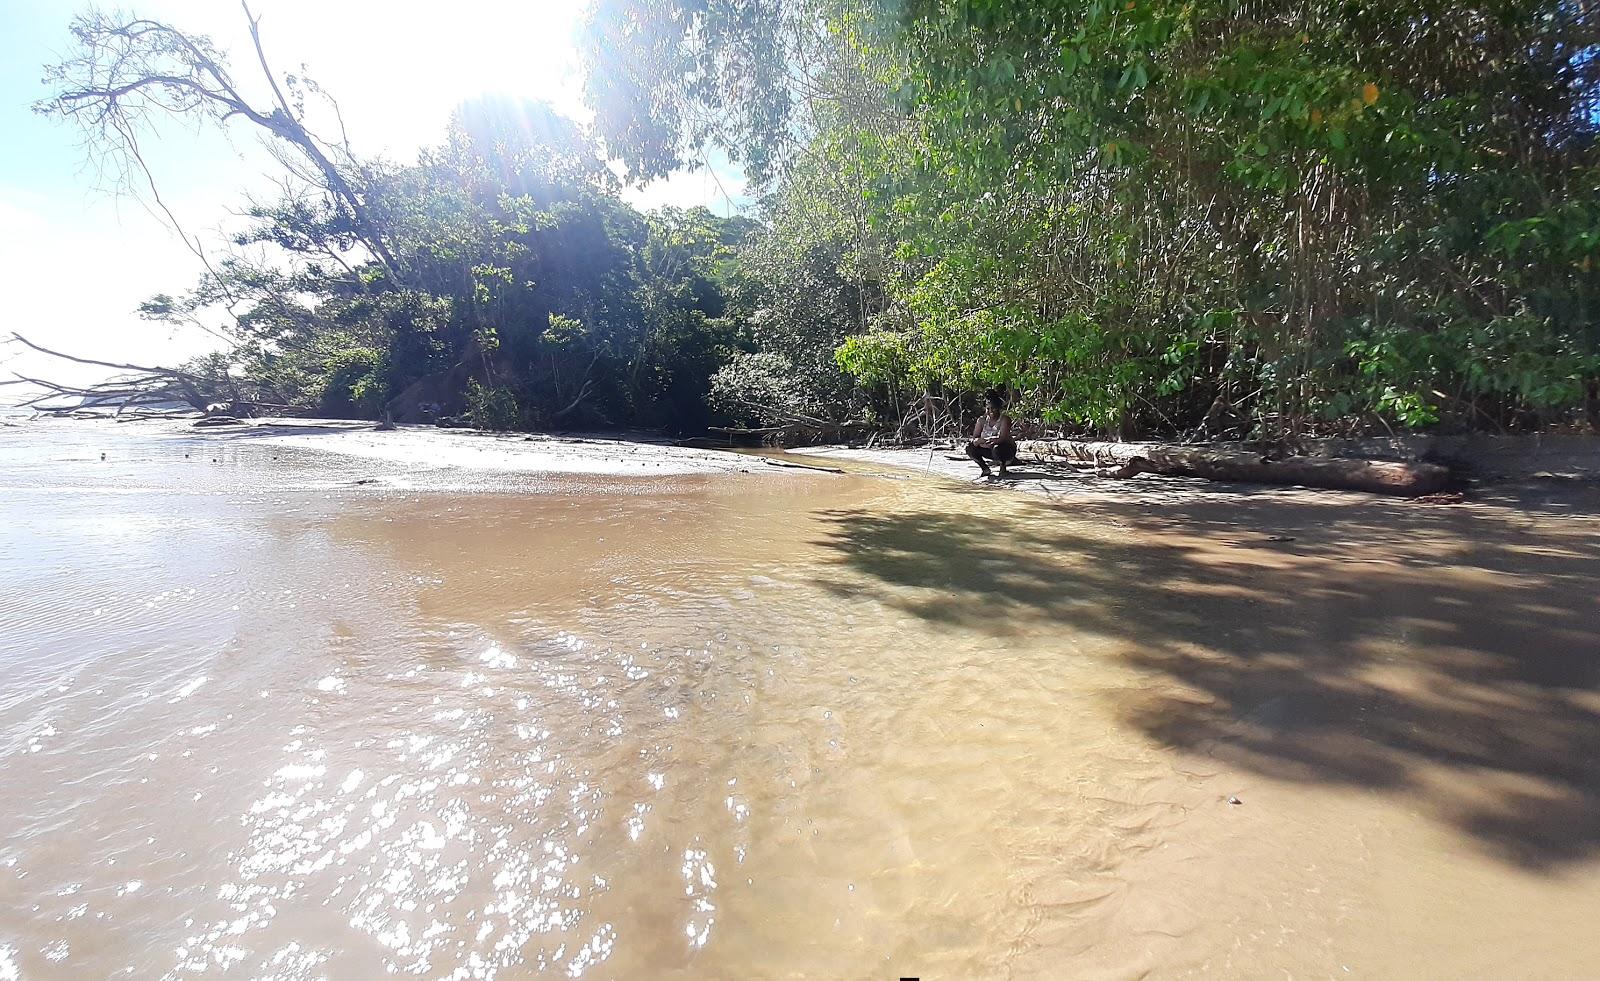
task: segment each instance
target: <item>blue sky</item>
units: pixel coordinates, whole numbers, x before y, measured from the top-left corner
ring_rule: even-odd
[[[2,0],[0,8],[0,287],[5,297],[0,335],[18,331],[43,344],[111,360],[172,362],[205,351],[211,344],[207,336],[147,324],[132,313],[140,301],[157,292],[181,292],[198,276],[199,261],[138,201],[111,193],[85,161],[71,127],[31,112],[31,103],[47,94],[40,82],[41,68],[69,49],[68,22],[83,5],[39,0]],[[279,74],[305,69],[339,99],[357,152],[410,161],[419,148],[441,140],[450,109],[472,95],[495,91],[547,99],[579,121],[588,119],[579,98],[581,79],[570,42],[584,0],[453,0],[449,3],[363,0],[253,0],[269,53]],[[243,125],[225,135],[177,124],[164,127],[150,157],[164,198],[188,231],[213,242],[249,193],[268,194],[272,164]],[[253,60],[242,12],[228,0],[134,0],[130,9],[212,37],[230,56],[237,77],[254,81]],[[716,173],[681,174],[626,195],[640,207],[704,204],[723,214],[742,204],[742,179],[724,165]],[[16,372],[79,380],[92,374],[11,347],[0,345],[0,378]],[[11,400],[16,389],[0,389],[0,400]]]

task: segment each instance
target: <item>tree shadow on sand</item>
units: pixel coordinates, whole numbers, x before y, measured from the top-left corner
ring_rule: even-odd
[[[842,574],[821,584],[842,596],[867,594],[929,621],[986,632],[1058,626],[1124,640],[1127,660],[1163,682],[1129,694],[1122,709],[1128,722],[1167,746],[1201,753],[1275,778],[1340,784],[1406,794],[1421,810],[1512,865],[1547,871],[1600,852],[1600,553],[1593,521],[1565,530],[1548,516],[1535,530],[1528,511],[1494,507],[1438,508],[1391,502],[1233,501],[1183,502],[1154,512],[1137,504],[1095,504],[1084,522],[1044,502],[1008,502],[1006,520],[988,520],[978,511],[826,512],[823,545],[837,552]]]

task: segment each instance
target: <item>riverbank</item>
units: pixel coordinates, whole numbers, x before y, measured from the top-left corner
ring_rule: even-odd
[[[861,448],[833,445],[793,448],[788,453],[820,463],[890,467],[902,472],[952,480],[998,492],[1008,490],[1062,501],[1124,502],[1154,496],[1167,501],[1213,499],[1220,495],[1236,496],[1241,495],[1294,498],[1310,492],[1303,489],[1227,483],[1145,474],[1127,481],[1097,476],[1093,471],[1060,463],[1020,460],[1010,468],[1009,480],[983,480],[976,465],[964,455],[959,444],[933,448]]]
[[[364,421],[294,418],[259,418],[218,426],[196,426],[193,419],[127,421],[72,419],[11,420],[11,427],[59,426],[81,441],[102,433],[112,454],[118,437],[134,434],[198,448],[189,458],[225,462],[234,450],[251,447],[277,453],[317,453],[342,461],[330,468],[351,474],[349,480],[381,486],[441,490],[529,490],[544,478],[660,478],[784,472],[762,464],[767,461],[912,479],[918,476],[950,480],[992,492],[1012,491],[1066,503],[1161,505],[1207,501],[1360,503],[1373,499],[1369,494],[1143,474],[1122,480],[1057,461],[1021,460],[1006,481],[984,481],[957,445],[920,448],[817,446],[775,450],[741,450],[683,446],[659,433],[638,431],[552,434],[501,433],[410,424],[383,431]],[[1596,442],[1571,436],[1545,440],[1484,437],[1479,455],[1486,462],[1465,499],[1511,506],[1558,504],[1580,513],[1600,513],[1600,471],[1592,466]],[[1414,442],[1383,448],[1399,454],[1425,447]],[[1399,507],[1437,506],[1441,501],[1397,502]]]
[[[742,466],[723,452],[675,446],[669,441],[644,433],[562,435],[503,433],[413,425],[378,431],[371,423],[334,420],[264,418],[196,431],[192,424],[163,424],[174,437],[203,431],[209,438],[262,440],[266,445],[307,449],[416,468],[467,469],[516,473],[575,474],[602,476],[662,476],[736,472]]]
[[[1555,508],[1585,514],[1600,514],[1600,471],[1590,465],[1596,443],[1571,440],[1540,456],[1537,447],[1507,442],[1491,457],[1480,475],[1471,480],[1465,494],[1413,501],[1364,493],[1219,481],[1145,473],[1128,479],[1101,476],[1093,470],[1064,463],[1024,459],[1012,466],[1008,481],[983,481],[974,463],[963,455],[959,446],[927,448],[860,448],[831,445],[791,449],[789,453],[821,464],[882,467],[965,483],[998,492],[1007,490],[1072,504],[1093,503],[1151,505],[1228,501],[1253,505],[1275,502],[1359,505],[1382,504],[1403,509],[1479,503],[1513,507]]]
[[[445,492],[542,492],[557,486],[603,485],[616,481],[636,485],[646,477],[656,484],[738,476],[755,468],[749,459],[716,451],[678,447],[649,434],[541,435],[492,433],[412,425],[381,432],[370,423],[335,420],[266,418],[198,428],[190,419],[128,421],[69,419],[28,419],[0,429],[0,445],[29,445],[28,460],[49,470],[54,478],[70,472],[90,487],[165,486],[180,472],[182,488],[222,492],[271,474],[263,491],[287,486],[316,487],[360,486],[381,489]]]

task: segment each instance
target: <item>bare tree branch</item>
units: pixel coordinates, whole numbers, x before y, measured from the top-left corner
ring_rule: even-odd
[[[262,73],[277,102],[270,110],[251,104],[237,89],[222,57],[209,40],[147,18],[116,21],[97,11],[77,18],[72,29],[80,47],[76,55],[46,71],[46,82],[55,84],[58,94],[35,104],[35,111],[74,121],[82,128],[89,152],[117,166],[123,185],[131,185],[134,173],[153,189],[155,181],[138,149],[135,134],[156,116],[209,118],[220,125],[237,116],[247,120],[269,137],[268,144],[292,148],[292,155],[279,155],[285,163],[297,155],[307,168],[292,167],[296,174],[320,189],[350,218],[358,239],[397,282],[405,283],[405,274],[369,208],[352,158],[341,168],[322,148],[328,144],[313,134],[294,111],[267,60],[258,22],[247,3],[241,3]]]
[[[37,352],[79,364],[124,371],[165,375],[173,377],[197,377],[175,369],[151,367],[105,361],[71,355],[42,346],[17,333],[13,332],[11,336],[14,340]]]

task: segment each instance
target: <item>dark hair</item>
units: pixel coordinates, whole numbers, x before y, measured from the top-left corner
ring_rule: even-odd
[[[988,390],[985,395],[985,403],[987,407],[991,405],[998,409],[1003,409],[1005,404],[1000,392],[996,390]]]

